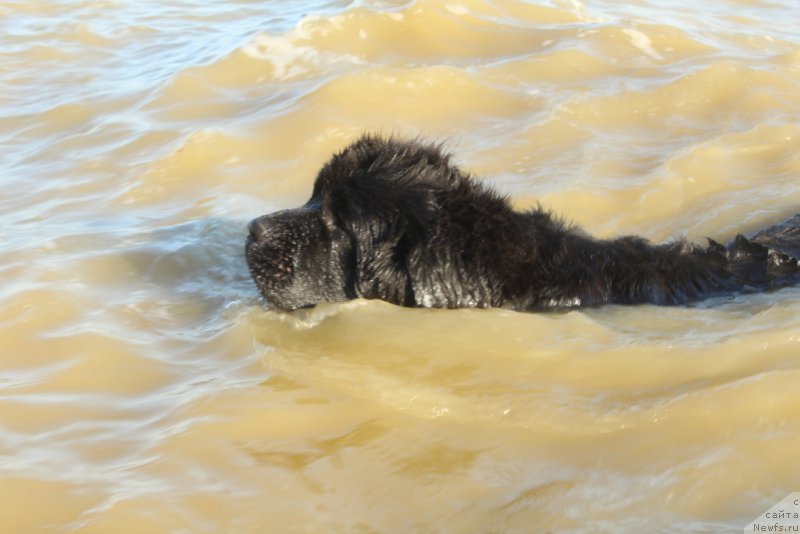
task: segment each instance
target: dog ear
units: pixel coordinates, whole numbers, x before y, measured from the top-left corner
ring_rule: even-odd
[[[349,230],[360,236],[369,236],[372,242],[397,241],[405,234],[414,242],[422,242],[434,226],[440,204],[441,193],[421,180],[410,180],[405,176],[394,173],[375,173],[359,170],[349,176],[347,180],[338,183],[333,187],[318,191],[317,198],[311,201],[318,203],[324,223]],[[427,169],[419,169],[423,174]]]

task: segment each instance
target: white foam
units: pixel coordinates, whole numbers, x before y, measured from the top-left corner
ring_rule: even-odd
[[[458,4],[445,4],[445,9],[454,14],[459,15],[465,15],[469,14],[469,8],[466,6]]]
[[[273,68],[272,78],[279,80],[285,80],[298,77],[322,67],[341,63],[362,64],[363,60],[354,55],[320,51],[312,45],[299,43],[305,41],[312,41],[316,35],[325,35],[341,27],[343,22],[339,16],[324,20],[312,15],[305,18],[295,28],[283,35],[270,35],[264,34],[256,36],[246,45],[242,49],[243,53],[252,58],[269,62]]]
[[[296,45],[286,38],[267,35],[259,35],[242,48],[242,52],[248,56],[257,59],[267,61],[272,64],[274,77],[278,79],[292,78],[307,72],[308,68],[301,64],[305,62],[313,62],[316,52],[312,47]]]
[[[628,28],[626,28],[621,31],[630,39],[631,44],[650,57],[657,60],[661,60],[664,58],[652,47],[652,42],[648,36],[639,30]]]
[[[584,22],[597,23],[606,21],[605,19],[591,16],[587,14],[585,5],[583,1],[579,0],[570,0],[569,4],[572,12],[578,19]]]

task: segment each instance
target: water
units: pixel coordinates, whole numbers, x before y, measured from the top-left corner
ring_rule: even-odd
[[[603,237],[635,232],[657,241],[680,235],[725,239],[780,221],[800,207],[800,9],[793,0],[692,2],[341,2],[42,1],[0,5],[0,503],[0,532],[326,532],[737,531],[791,491],[800,491],[800,289],[725,298],[685,308],[615,307],[561,314],[524,314],[495,310],[409,310],[375,302],[356,302],[287,315],[262,310],[242,257],[246,223],[252,217],[305,202],[319,164],[365,129],[445,141],[461,164],[526,208],[539,202]]]

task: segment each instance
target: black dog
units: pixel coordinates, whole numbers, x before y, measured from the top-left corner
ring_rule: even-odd
[[[655,245],[637,236],[598,241],[538,208],[528,212],[515,212],[504,197],[470,179],[436,146],[366,135],[334,157],[320,169],[311,198],[303,207],[260,217],[250,222],[245,254],[252,277],[269,305],[286,310],[357,298],[378,299],[405,306],[432,307],[499,307],[517,310],[541,310],[618,303],[679,304],[726,292],[768,290],[800,282],[800,215],[747,239],[739,235],[726,248],[710,239],[707,248],[684,241]]]

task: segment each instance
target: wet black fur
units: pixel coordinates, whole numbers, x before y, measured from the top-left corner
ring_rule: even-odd
[[[310,200],[302,207],[263,216],[252,221],[245,254],[253,279],[269,305],[286,310],[358,298],[379,299],[405,306],[442,307],[499,307],[526,311],[607,304],[681,304],[722,293],[773,289],[800,282],[800,215],[747,239],[741,235],[725,247],[711,240],[705,247],[683,241],[654,245],[638,236],[599,241],[542,210],[515,212],[506,198],[476,182],[451,162],[438,146],[366,135],[333,157],[320,170]]]

